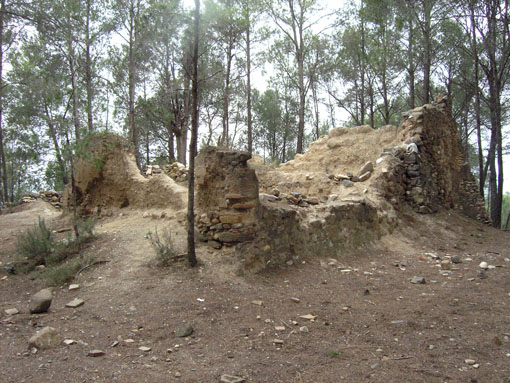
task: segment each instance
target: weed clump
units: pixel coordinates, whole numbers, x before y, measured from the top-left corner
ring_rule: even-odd
[[[35,263],[34,267],[40,264],[43,264],[47,257],[51,255],[56,245],[56,241],[50,229],[46,225],[45,221],[40,216],[38,220],[38,225],[28,229],[17,237],[16,246],[17,253],[31,260]]]
[[[78,239],[70,235],[66,238],[59,241],[55,237],[51,229],[46,226],[45,220],[39,217],[38,224],[17,236],[16,249],[21,259],[16,263],[15,271],[22,273],[28,273],[34,270],[38,265],[45,265],[41,274],[51,285],[59,285],[71,280],[80,269],[93,261],[89,258],[85,258],[81,257],[81,252],[83,245],[91,241],[94,237],[94,228],[96,221],[92,219],[80,220],[76,222],[79,234]]]
[[[157,227],[154,233],[150,232],[147,233],[146,236],[150,241],[156,255],[156,265],[162,267],[168,266],[174,262],[182,260],[184,256],[183,254],[179,254],[176,249],[175,242],[169,230],[167,229],[163,231],[162,237],[158,234]]]
[[[61,264],[52,265],[45,269],[43,273],[42,272],[42,277],[47,281],[49,285],[56,286],[62,285],[69,282],[73,280],[77,273],[84,268],[94,263],[94,259],[90,257],[88,258],[76,258],[65,262]]]

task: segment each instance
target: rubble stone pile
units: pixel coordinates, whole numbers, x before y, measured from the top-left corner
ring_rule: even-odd
[[[163,165],[148,165],[145,174],[148,177],[158,174],[165,174],[177,182],[186,182],[189,177],[189,171],[184,164],[177,162],[172,162],[174,163]]]
[[[39,194],[35,193],[31,193],[23,195],[20,200],[20,204],[33,202],[37,200],[42,200],[49,203],[58,209],[62,209],[62,194],[55,191],[49,190],[39,190]]]

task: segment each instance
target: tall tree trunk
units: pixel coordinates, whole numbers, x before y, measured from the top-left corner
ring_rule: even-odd
[[[360,125],[364,125],[365,123],[366,108],[365,97],[365,92],[366,88],[365,84],[366,68],[366,61],[365,32],[364,18],[362,16],[360,21],[361,25],[360,24],[361,32],[361,52],[359,57],[360,75],[361,84],[360,95]]]
[[[92,74],[92,63],[90,50],[91,46],[90,29],[91,0],[87,0],[86,11],[86,19],[85,54],[86,58],[85,69],[85,76],[87,96],[87,124],[89,133],[94,130],[93,123],[93,113],[92,109],[93,97]]]
[[[424,1],[424,7],[425,19],[423,29],[424,44],[423,61],[423,103],[425,104],[429,103],[431,91],[430,75],[432,62],[431,22],[431,9],[428,8],[427,1]]]
[[[253,153],[253,138],[252,115],[252,111],[251,88],[251,51],[250,30],[251,26],[250,23],[249,10],[247,13],[246,40],[246,55],[247,77],[247,127],[248,131],[247,138],[247,149],[249,153]],[[249,7],[249,1],[247,6]]]
[[[47,105],[45,105],[45,113],[48,120],[48,130],[54,146],[57,162],[62,179],[64,185],[66,185],[69,181],[64,161],[62,157],[60,147],[56,133],[56,131],[53,120],[48,109]]]
[[[71,77],[72,95],[72,103],[73,121],[75,132],[75,138],[78,142],[81,138],[81,130],[79,117],[78,106],[78,87],[76,69],[76,63],[74,43],[74,38],[73,38],[69,19],[69,24],[68,47],[68,52],[69,68]]]
[[[186,155],[186,150],[188,133],[189,119],[190,115],[191,99],[189,87],[190,85],[190,80],[189,75],[185,74],[184,79],[183,102],[183,108],[179,115],[179,130],[176,136],[177,157],[177,161],[185,165],[187,164]],[[185,73],[191,72],[192,70],[191,65],[187,64],[186,65],[190,71],[186,70]]]
[[[136,64],[134,54],[136,34],[135,27],[135,15],[134,4],[130,3],[130,26],[129,30],[128,75],[128,127],[130,139],[134,147],[136,163],[139,169],[141,166],[139,144],[139,136],[135,122],[135,101],[136,79]]]
[[[5,23],[4,17],[5,9],[5,0],[1,0],[0,15],[0,153],[1,169],[0,171],[2,179],[3,189],[3,200],[7,202],[9,200],[8,183],[8,177],[4,147],[3,126],[3,91],[4,87],[3,78],[3,60],[4,56],[3,45],[3,38]]]
[[[314,109],[314,120],[315,130],[316,140],[319,139],[320,135],[320,126],[319,105],[318,97],[315,78],[311,81],[312,97]]]
[[[227,58],[226,56],[227,63],[226,67],[223,100],[223,105],[222,124],[223,130],[221,144],[226,147],[230,147],[229,130],[229,114],[230,88],[230,78],[232,62],[233,57],[232,53],[233,49],[233,43],[232,38],[229,38],[227,49]]]
[[[298,122],[298,128],[297,141],[296,154],[300,154],[303,153],[304,130],[305,118],[305,113],[306,95],[304,81],[304,69],[303,54],[301,48],[298,48],[296,54],[297,61],[298,67],[298,77],[299,99]],[[302,47],[302,44],[299,46]]]
[[[484,164],[484,160],[482,143],[481,130],[480,94],[479,83],[480,83],[479,76],[479,59],[478,54],[476,33],[475,12],[474,7],[477,0],[472,0],[469,2],[471,23],[472,43],[472,47],[474,62],[474,74],[475,96],[475,118],[477,138],[478,154],[479,182],[479,192],[483,199],[485,198],[485,194],[484,189],[485,185]]]
[[[195,250],[194,221],[194,187],[195,165],[195,158],[197,143],[198,123],[199,114],[198,93],[198,56],[199,34],[200,4],[200,0],[195,0],[194,25],[194,38],[192,64],[193,68],[192,79],[192,124],[191,137],[189,151],[189,172],[188,195],[187,228],[188,260],[191,267],[196,266],[197,262]]]
[[[168,154],[168,159],[170,163],[174,162],[175,160],[174,140],[174,130],[171,123],[167,126],[168,140],[167,146]]]
[[[413,57],[414,51],[414,43],[413,22],[411,17],[409,21],[408,46],[408,69],[409,83],[409,108],[414,109],[416,105],[415,97],[415,69]]]

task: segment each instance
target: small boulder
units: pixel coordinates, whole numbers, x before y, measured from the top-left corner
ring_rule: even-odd
[[[84,304],[84,300],[79,298],[76,298],[66,304],[65,306],[71,308],[76,308]]]
[[[411,283],[414,284],[425,284],[425,278],[423,277],[415,276],[411,279]]]
[[[97,357],[104,356],[105,354],[105,352],[103,350],[95,349],[88,352],[87,356],[92,357]]]
[[[30,313],[34,314],[43,313],[47,312],[51,305],[53,296],[52,289],[48,288],[39,291],[31,297],[29,304],[29,309]]]
[[[190,336],[193,332],[194,330],[192,326],[188,324],[185,324],[178,326],[174,331],[176,337],[186,337]]]
[[[368,161],[362,166],[358,172],[358,175],[362,175],[368,172],[372,172],[374,170],[374,166],[372,162],[370,161]]]
[[[47,349],[57,347],[61,343],[60,337],[56,329],[48,326],[43,328],[29,339],[29,346],[34,347],[38,349]]]
[[[362,174],[359,177],[359,182],[363,182],[369,179],[371,175],[371,172],[366,172]]]
[[[241,383],[245,382],[245,379],[241,377],[224,374],[225,375],[221,375],[220,380],[220,382],[225,383]]]

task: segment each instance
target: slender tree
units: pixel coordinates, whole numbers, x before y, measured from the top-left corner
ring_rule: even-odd
[[[200,0],[195,0],[194,23],[194,33],[192,59],[192,122],[191,137],[189,149],[189,171],[188,194],[187,228],[188,232],[187,238],[188,246],[188,260],[191,267],[195,267],[197,263],[195,248],[194,223],[194,188],[195,166],[195,158],[197,147],[197,138],[199,119],[199,107],[198,90],[199,84],[198,80],[199,40],[200,8]]]

